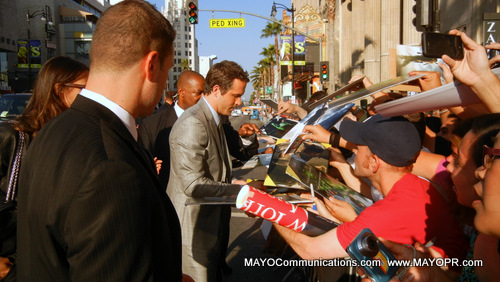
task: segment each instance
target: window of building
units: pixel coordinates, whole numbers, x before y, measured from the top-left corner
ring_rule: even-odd
[[[185,56],[188,56],[188,51],[185,51]]]
[[[188,48],[188,43],[186,41],[185,46],[185,48]]]

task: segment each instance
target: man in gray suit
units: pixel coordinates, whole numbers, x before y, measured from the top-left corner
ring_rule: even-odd
[[[176,148],[171,153],[171,166],[169,182],[167,192],[173,203],[181,222],[182,238],[182,256],[183,272],[191,276],[196,281],[216,281],[221,279],[220,275],[221,249],[229,228],[230,206],[185,206],[186,199],[213,196],[237,195],[245,181],[236,181],[231,184],[231,165],[228,148],[221,124],[221,116],[230,114],[234,107],[241,104],[241,97],[244,93],[249,74],[241,68],[237,63],[229,61],[223,61],[214,65],[208,72],[205,82],[205,93],[198,103],[184,112],[174,125],[170,137],[170,148]]]

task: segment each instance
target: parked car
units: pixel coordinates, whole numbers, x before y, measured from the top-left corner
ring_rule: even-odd
[[[0,123],[13,119],[21,115],[24,111],[32,94],[20,93],[18,94],[5,94],[0,97]]]
[[[255,109],[254,110],[253,108],[252,113],[250,117],[250,120],[254,119],[257,120],[259,119],[259,110]]]
[[[242,115],[242,111],[239,109],[234,109],[233,111],[232,109],[231,116],[236,117],[240,116]]]

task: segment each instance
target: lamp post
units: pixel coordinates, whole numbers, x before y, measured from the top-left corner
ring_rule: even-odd
[[[44,22],[46,22],[47,18],[46,19],[45,11],[42,9],[38,10],[34,11],[36,12],[30,13],[28,9],[25,15],[27,24],[27,34],[28,52],[27,57],[28,61],[28,65],[29,73],[28,71],[29,81],[29,86],[31,90],[32,84],[32,74],[31,55],[31,51],[32,53],[31,46],[31,38],[30,23],[31,19],[40,16],[40,20]]]
[[[295,61],[294,59],[295,49],[294,32],[295,34],[294,27],[294,17],[295,9],[292,2],[291,8],[289,8],[283,4],[277,3],[273,1],[273,4],[271,14],[271,18],[275,18],[275,17],[277,13],[277,6],[275,5],[279,5],[279,8],[281,8],[289,12],[291,12],[292,30],[292,36],[291,34],[292,40],[292,48],[291,52],[292,62],[292,77],[291,81],[292,87],[292,97],[294,94],[294,83],[295,79],[294,78],[295,74],[294,69]]]

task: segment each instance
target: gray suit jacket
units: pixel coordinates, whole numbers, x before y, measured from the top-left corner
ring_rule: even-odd
[[[236,195],[242,186],[229,184],[231,177],[231,164],[226,144],[221,141],[215,121],[206,102],[202,98],[198,103],[184,112],[174,125],[170,137],[171,159],[171,168],[167,193],[172,201],[180,219],[182,232],[183,256],[183,272],[190,275],[197,281],[212,281],[215,276],[215,269],[220,257],[219,251],[222,243],[220,234],[228,223],[221,222],[222,215],[225,207],[219,206],[185,206],[186,200],[191,197],[195,198],[213,196]],[[225,154],[222,146],[226,146]]]

